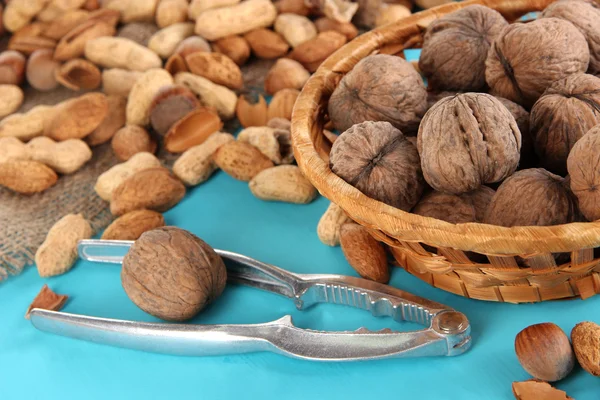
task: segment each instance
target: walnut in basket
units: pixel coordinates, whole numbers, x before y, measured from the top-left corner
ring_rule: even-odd
[[[583,33],[587,40],[590,52],[590,62],[588,72],[594,74],[600,74],[600,5],[593,1],[577,0],[562,0],[553,3],[545,9],[541,15],[542,18],[558,18],[566,20],[572,23]]]
[[[600,78],[587,74],[575,74],[555,82],[546,91],[535,104],[531,112],[531,129],[534,139],[534,146],[543,167],[555,173],[562,175],[566,174],[566,161],[572,147],[585,133],[600,122]]]
[[[479,91],[486,88],[485,73],[485,63],[490,45],[504,27],[508,25],[507,21],[496,11],[480,5],[471,5],[437,19],[429,25],[425,33],[422,51],[419,61],[419,68],[428,79],[429,87],[435,90]]]
[[[484,219],[485,223],[507,227],[518,226],[546,226],[570,223],[579,219],[576,201],[564,178],[540,168],[533,168],[519,171],[504,181],[499,187],[488,208]]]
[[[537,165],[538,161],[534,151],[533,140],[530,130],[530,113],[522,106],[512,101],[502,97],[496,96],[496,97],[509,111],[513,116],[521,133],[521,138],[522,142],[520,155],[519,169],[531,168]]]
[[[368,196],[405,211],[410,210],[418,201],[422,193],[424,185],[418,153],[414,145],[397,129],[387,122],[372,122],[368,121],[353,126],[338,137],[334,143],[330,155],[330,167],[333,172]]]
[[[410,63],[399,57],[388,55],[371,55],[360,61],[341,81],[331,96],[328,107],[329,115],[336,129],[343,132],[353,125],[367,121],[386,121],[406,133],[415,132],[427,106],[427,92],[421,77]]]
[[[473,191],[459,195],[450,194],[434,191],[423,196],[412,212],[419,215],[434,218],[452,223],[482,222],[489,204],[495,193],[494,190],[486,186],[483,186]]]
[[[578,204],[583,216],[590,221],[595,221],[600,219],[600,191],[598,187],[600,184],[600,176],[599,172],[600,162],[600,124],[585,134],[573,147],[567,159],[567,164],[570,180],[570,188],[578,199]]]
[[[466,93],[442,99],[427,112],[419,128],[417,143],[425,180],[437,191],[456,194],[464,193],[477,189],[483,184],[500,182],[516,170],[519,160],[519,153],[521,146],[521,135],[514,118],[498,99],[488,94],[476,93]]]
[[[486,62],[486,80],[493,94],[501,96],[527,107],[532,106],[535,102],[553,82],[572,74],[585,72],[588,68],[590,57],[587,41],[584,36],[574,25],[567,21],[555,18],[544,18],[528,23],[515,23],[505,27],[490,48]]]

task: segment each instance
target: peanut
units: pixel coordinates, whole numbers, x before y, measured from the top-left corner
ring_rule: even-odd
[[[115,26],[105,21],[101,20],[88,19],[72,29],[62,37],[56,47],[54,56],[55,60],[64,61],[80,57],[84,54],[85,48],[87,42],[100,37],[113,36],[116,31]]]
[[[294,159],[291,149],[289,132],[275,129],[265,126],[259,127],[250,127],[243,130],[237,135],[237,140],[251,144],[259,150],[275,164],[290,164]]]
[[[22,141],[15,137],[2,137],[0,140],[0,163],[17,160],[30,160],[31,156],[29,150]]]
[[[145,169],[160,167],[160,162],[155,156],[150,153],[137,153],[126,162],[114,166],[103,173],[98,178],[94,190],[104,201],[110,201],[114,190],[117,187],[126,179],[136,173]]]
[[[277,15],[277,11],[271,0],[247,0],[239,4],[227,7],[206,10],[200,13],[196,19],[196,23],[195,32],[201,36],[208,40],[216,40],[231,35],[242,34],[255,29],[271,26]]]
[[[315,199],[317,195],[317,191],[314,187],[303,175],[298,167],[293,165],[282,165],[266,169],[258,173],[249,183],[249,187],[254,196],[263,200],[270,201],[277,201],[301,204],[309,203]]]
[[[146,71],[135,83],[129,95],[126,112],[126,116],[127,124],[145,126],[149,124],[149,113],[151,104],[154,96],[162,86],[173,84],[173,77],[165,70],[156,68]]]
[[[143,170],[136,173],[124,181],[113,191],[110,207],[112,215],[122,215],[131,211],[143,209],[155,210],[161,212],[166,211],[174,206],[184,197],[186,190],[184,185],[177,179],[165,168],[160,167]]]
[[[44,7],[48,2],[48,0],[28,0],[26,1],[20,0],[10,1],[6,6],[3,12],[3,24],[6,29],[11,32],[14,32],[26,26]]]
[[[132,88],[140,77],[143,75],[143,72],[137,71],[131,71],[124,69],[115,68],[111,69],[105,69],[102,73],[102,84],[103,86],[102,90],[108,95],[113,95],[128,96]]]
[[[188,16],[188,4],[187,0],[160,0],[157,7],[155,19],[158,26],[162,28],[178,23],[186,21]]]
[[[204,143],[193,147],[185,151],[175,162],[173,166],[173,172],[182,182],[188,186],[195,186],[207,180],[217,168],[212,158],[213,154],[224,144],[234,141],[234,137],[229,133],[216,132],[209,137]]]
[[[194,34],[194,25],[191,23],[182,23],[173,24],[160,30],[149,39],[148,48],[163,58],[167,58],[172,55],[177,47],[184,39]]]
[[[238,141],[234,141],[225,144],[218,149],[212,157],[216,165],[229,175],[236,179],[244,181],[249,181],[263,170],[273,167],[273,163],[255,147],[245,142]]]
[[[21,105],[23,101],[24,96],[23,92],[20,87],[15,85],[9,84],[0,84],[0,118],[4,117],[15,112]]]
[[[85,46],[85,57],[97,65],[107,68],[119,68],[137,71],[145,71],[154,68],[161,68],[162,64],[160,57],[151,50],[138,44],[130,39],[115,37],[100,37],[88,41]]]
[[[89,222],[80,214],[68,214],[55,223],[49,231],[45,240],[38,249],[35,255],[35,261],[40,277],[48,277],[63,274],[71,269],[77,259],[77,245],[80,240],[90,238],[93,232]]]
[[[201,103],[207,106],[215,108],[222,119],[227,120],[232,119],[235,115],[235,110],[237,102],[237,95],[229,89],[223,86],[212,83],[211,81],[202,77],[186,72],[180,72],[175,75],[175,83],[180,84],[187,87],[198,96]]]
[[[118,130],[113,137],[111,144],[113,150],[119,160],[124,161],[128,160],[135,154],[143,152],[154,153],[156,150],[157,145],[144,128],[134,125],[126,125],[126,126]]]
[[[239,0],[192,0],[188,8],[188,14],[190,19],[196,20],[201,13],[206,10],[210,9],[219,8],[236,5],[241,1]]]
[[[65,13],[71,10],[76,10],[82,7],[86,0],[51,0],[49,4],[46,5],[44,9],[37,14],[36,19],[43,22],[51,22]]]
[[[289,14],[280,14],[275,21],[274,29],[278,33],[283,36],[288,43],[294,48],[307,41],[317,36],[317,29],[311,20],[306,17],[300,15],[288,13]]]
[[[201,51],[206,52],[211,52],[211,46],[206,40],[199,36],[191,36],[182,40],[177,46],[174,51],[174,53],[179,53],[183,58],[190,54]]]
[[[21,113],[13,114],[0,121],[0,137],[15,137],[20,139],[26,141],[43,134],[46,121],[52,117],[55,111],[54,107],[42,105],[34,107],[25,113]]]
[[[317,234],[321,242],[329,246],[338,246],[340,243],[340,231],[343,224],[350,221],[343,209],[342,209],[334,203],[331,203],[319,221],[317,228]]]
[[[26,160],[14,160],[0,163],[0,186],[4,186],[18,193],[24,194],[28,195],[44,191],[55,184],[58,178],[55,172],[44,164],[38,162]]]
[[[153,22],[158,1],[159,0],[103,0],[103,7],[110,9],[119,11],[121,15],[121,22],[125,23],[134,22]]]
[[[70,174],[75,172],[81,168],[92,156],[92,152],[86,143],[78,139],[71,139],[58,143],[47,137],[37,137],[28,142],[26,146],[29,151],[30,159],[47,165],[55,171],[62,174]]]
[[[103,233],[101,239],[108,240],[136,240],[145,232],[165,225],[164,217],[159,213],[154,211],[142,209],[127,213],[118,218],[107,227]]]

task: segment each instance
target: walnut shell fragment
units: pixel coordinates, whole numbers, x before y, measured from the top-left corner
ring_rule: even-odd
[[[353,125],[366,121],[388,121],[395,127],[407,133],[416,131],[419,123],[426,110],[427,102],[427,93],[421,77],[410,63],[398,57],[387,55],[372,55],[361,60],[341,81],[331,96],[328,109],[331,120],[338,131],[345,131]]]
[[[434,189],[442,192],[458,194],[473,190],[487,183],[499,182],[513,173],[518,166],[521,143],[521,135],[514,118],[506,108],[494,96],[478,93],[466,93],[442,99],[427,112],[419,128],[417,144],[419,151],[424,178]]]
[[[419,158],[416,148],[400,131],[387,122],[372,122],[368,121],[354,126],[340,135],[333,145],[330,155],[330,169],[341,178],[368,196],[397,208],[408,211],[418,202],[424,187]]]
[[[590,62],[588,72],[592,74],[600,74],[600,24],[597,22],[600,21],[600,7],[592,2],[582,0],[578,1],[558,1],[551,4],[542,12],[541,18],[558,18],[566,20],[570,22],[581,31],[587,40],[590,52]]]
[[[488,208],[484,219],[484,223],[508,227],[517,226],[547,226],[563,224],[574,222],[578,216],[575,199],[563,178],[540,168],[534,168],[519,171],[504,181],[497,190]]]
[[[227,272],[223,261],[209,245],[194,235],[181,229],[173,227],[163,227],[146,232],[134,243],[124,259],[121,275],[122,285],[130,299],[143,310],[159,318],[172,321],[182,321],[191,318],[197,314],[207,305],[220,296],[226,285]]]
[[[600,123],[600,78],[587,74],[573,74],[552,84],[532,108],[530,121],[535,150],[541,161],[541,165],[550,171],[562,175],[566,174],[566,163],[569,153],[576,142],[592,128]]]
[[[423,46],[418,66],[428,80],[429,87],[434,90],[479,91],[486,88],[485,73],[485,63],[490,45],[504,27],[508,25],[507,21],[496,11],[480,5],[471,5],[437,19],[428,26],[424,36]]]
[[[54,292],[49,288],[47,284],[44,284],[41,290],[36,296],[28,308],[25,316],[26,320],[30,318],[30,312],[35,308],[54,311],[59,311],[63,307],[67,300],[69,296],[65,295],[60,295]]]
[[[103,232],[101,239],[106,240],[136,240],[145,232],[165,225],[164,217],[159,213],[155,211],[142,209],[129,212],[116,219]]]
[[[570,179],[570,187],[578,200],[579,208],[585,218],[590,221],[595,221],[600,219],[600,191],[597,189],[600,184],[600,143],[600,125],[598,125],[583,136],[573,147],[567,159],[567,167]]]
[[[582,368],[594,376],[600,377],[600,325],[589,321],[577,323],[571,332],[571,340],[573,344],[573,348],[577,359]]]
[[[504,28],[490,48],[486,62],[486,80],[493,94],[501,96],[527,107],[531,106],[553,82],[572,74],[585,72],[588,68],[590,54],[586,40],[582,33],[573,25],[567,21],[554,18],[544,18],[528,23],[514,23]]]

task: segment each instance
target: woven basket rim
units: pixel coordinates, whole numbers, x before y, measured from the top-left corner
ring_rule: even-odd
[[[318,115],[323,93],[326,85],[334,85],[335,78],[348,71],[360,60],[385,45],[409,36],[440,16],[472,4],[484,5],[497,10],[508,18],[544,9],[553,0],[471,0],[463,2],[447,4],[415,14],[393,24],[377,28],[358,37],[338,50],[326,60],[304,86],[294,108],[291,128],[294,153],[300,168],[321,194],[342,208],[353,220],[370,228],[379,230],[388,235],[406,241],[422,242],[433,246],[446,247],[492,255],[510,255],[555,252],[568,252],[600,246],[600,222],[587,222],[550,226],[502,227],[480,223],[455,224],[406,212],[370,198],[337,176],[330,170],[327,162],[320,156],[311,134],[316,127],[315,115]]]

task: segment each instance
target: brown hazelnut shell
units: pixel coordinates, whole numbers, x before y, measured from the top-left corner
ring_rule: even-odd
[[[144,128],[134,125],[127,125],[117,131],[112,138],[111,143],[112,149],[119,160],[124,161],[128,160],[134,155],[141,152],[155,153],[157,145],[156,143]]]
[[[174,153],[180,153],[194,146],[201,144],[213,133],[217,132],[223,127],[223,123],[215,110],[207,107],[201,107],[195,109],[182,118],[171,127],[164,138],[164,146],[167,151]]]
[[[155,132],[162,136],[166,135],[171,127],[193,110],[199,107],[200,103],[194,93],[189,89],[180,85],[168,85],[161,88],[154,96],[149,108],[150,122]]]

